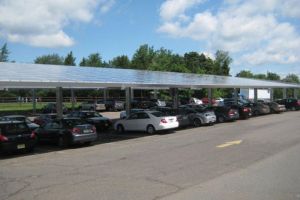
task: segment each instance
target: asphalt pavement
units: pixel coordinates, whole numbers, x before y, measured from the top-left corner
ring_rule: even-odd
[[[195,128],[184,129],[166,133],[149,136],[143,133],[129,133],[122,135],[109,134],[103,137],[104,142],[100,142],[92,146],[76,147],[61,150],[54,147],[47,150],[48,146],[39,148],[36,153],[30,154],[2,157],[0,161],[0,199],[44,199],[73,199],[129,200],[180,199],[246,199],[279,200],[300,199],[300,111],[295,111],[252,118],[248,120],[240,120],[236,122],[219,124]]]

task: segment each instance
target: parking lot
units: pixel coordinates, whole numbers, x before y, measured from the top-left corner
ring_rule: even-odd
[[[299,172],[300,160],[299,156],[300,150],[300,111],[293,111],[280,114],[268,115],[232,122],[179,130],[171,132],[149,135],[142,133],[125,133],[121,135],[111,132],[100,134],[100,140],[93,145],[86,147],[76,146],[72,148],[62,150],[56,146],[40,145],[33,154],[21,154],[1,157],[0,164],[0,199],[106,199],[198,199],[300,199],[300,179]],[[112,118],[119,113],[106,113],[108,117]]]

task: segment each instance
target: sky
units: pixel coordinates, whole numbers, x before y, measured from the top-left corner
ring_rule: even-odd
[[[218,50],[228,51],[233,60],[230,73],[233,76],[241,70],[249,70],[255,73],[275,72],[283,77],[290,73],[294,73],[300,76],[300,4],[298,0],[167,0],[36,0],[0,0],[0,47],[6,42],[10,52],[9,59],[18,62],[32,63],[37,56],[55,53],[65,57],[72,50],[78,64],[82,58],[92,53],[99,53],[106,62],[120,55],[127,55],[131,58],[138,47],[143,44],[147,44],[157,49],[163,47],[181,55],[187,52],[195,51],[214,58],[214,54]]]

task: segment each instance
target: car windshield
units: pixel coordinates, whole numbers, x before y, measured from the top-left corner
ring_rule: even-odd
[[[93,117],[102,117],[102,115],[96,112],[87,112],[86,115],[86,117],[90,118]]]
[[[63,121],[62,121],[64,126],[69,127],[73,127],[80,124],[83,124],[83,121],[80,119],[63,119]]]
[[[150,113],[156,117],[162,117],[166,115],[161,112],[157,112],[159,111],[155,112]]]
[[[13,124],[8,124],[3,127],[2,128],[2,134],[7,135],[7,136],[10,135],[15,135],[25,133],[29,131],[29,130],[28,126],[24,123],[11,123]]]

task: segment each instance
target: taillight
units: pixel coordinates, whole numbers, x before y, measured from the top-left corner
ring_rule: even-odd
[[[36,134],[33,130],[30,136],[30,138],[35,138],[36,136]]]
[[[167,123],[166,119],[161,119],[161,123]]]
[[[80,133],[80,129],[78,128],[74,128],[70,131],[74,134],[79,134]]]
[[[96,127],[94,126],[93,125],[92,130],[95,134],[96,132]]]
[[[247,108],[243,108],[244,113],[245,112],[248,112],[250,110]]]
[[[8,138],[3,135],[0,133],[0,140],[1,142],[8,141]]]
[[[297,101],[299,106],[300,106],[300,100]]]
[[[230,115],[234,115],[236,113],[232,110],[230,110],[228,114]]]

